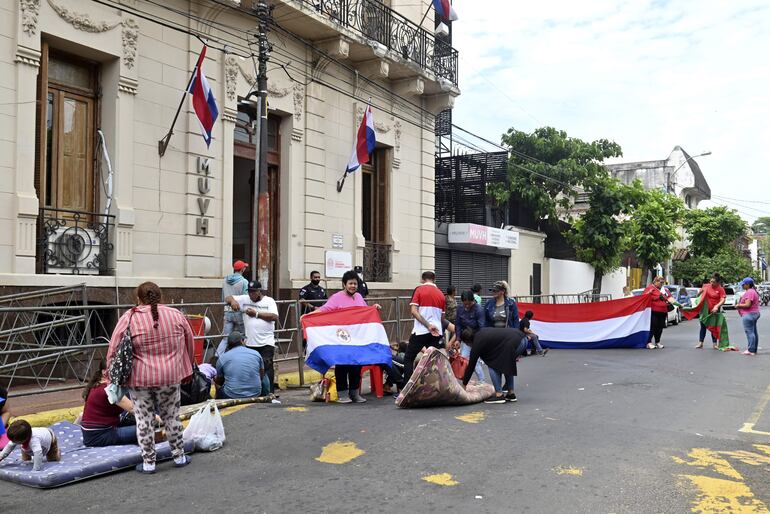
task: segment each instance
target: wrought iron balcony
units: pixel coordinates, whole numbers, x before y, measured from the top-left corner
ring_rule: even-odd
[[[364,251],[364,274],[366,280],[372,282],[391,282],[391,245],[367,242]]]
[[[458,85],[458,53],[448,41],[419,26],[399,13],[384,5],[381,0],[300,0],[306,4],[312,6],[316,11],[335,23],[358,32],[368,39],[398,53],[403,59],[414,63],[434,74],[439,78],[448,80],[454,85]]]
[[[110,232],[114,227],[115,216],[62,209],[41,208],[38,223],[37,267],[39,273],[109,275],[113,271],[110,266],[110,257],[114,246],[110,241]]]

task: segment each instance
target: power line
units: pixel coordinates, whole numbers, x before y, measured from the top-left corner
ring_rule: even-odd
[[[715,198],[719,198],[725,200],[732,201],[738,203],[748,204],[752,204],[756,203],[757,204],[770,205],[770,202],[766,202],[753,200],[749,200],[727,197],[719,195],[711,195]]]

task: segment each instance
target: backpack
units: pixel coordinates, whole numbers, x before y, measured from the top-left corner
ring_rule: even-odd
[[[134,313],[133,309],[128,323],[121,340],[118,344],[115,353],[109,366],[108,375],[111,383],[118,386],[125,386],[131,376],[133,360],[133,346],[130,325]]]

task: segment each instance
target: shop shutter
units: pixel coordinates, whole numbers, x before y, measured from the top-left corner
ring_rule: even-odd
[[[508,274],[509,258],[504,256],[463,251],[454,251],[443,249],[436,249],[436,263],[437,285],[444,290],[450,285],[458,287],[458,294],[465,290],[470,289],[473,284],[478,283],[482,284],[482,296],[488,296],[488,290],[495,281],[502,280],[508,281]]]
[[[445,249],[437,249],[435,251],[435,262],[436,284],[442,291],[446,291],[447,286],[452,285],[450,280],[451,276],[451,260],[450,251]]]

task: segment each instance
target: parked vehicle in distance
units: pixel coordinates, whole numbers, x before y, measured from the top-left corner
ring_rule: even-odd
[[[690,306],[693,306],[696,300],[699,295],[701,289],[697,287],[687,287],[686,289],[688,297],[689,297],[689,302]]]
[[[671,324],[678,325],[683,319],[680,309],[676,306],[674,306],[674,310],[667,312],[666,327]],[[630,292],[635,296],[639,296],[643,293],[644,289],[635,289]],[[670,286],[663,286],[667,288]]]
[[[736,295],[734,287],[727,284],[724,288],[726,295],[725,301],[722,308],[729,309],[734,309],[737,303],[736,296],[740,297],[739,295]]]
[[[685,307],[690,307],[690,298],[685,287],[680,285],[666,285],[664,286],[675,299],[679,303]]]

